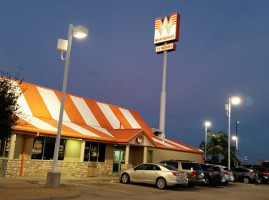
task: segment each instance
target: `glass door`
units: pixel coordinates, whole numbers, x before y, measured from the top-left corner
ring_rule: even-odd
[[[120,170],[120,165],[124,163],[125,161],[124,162],[125,151],[120,149],[115,149],[114,152],[113,168],[113,174],[118,174]]]

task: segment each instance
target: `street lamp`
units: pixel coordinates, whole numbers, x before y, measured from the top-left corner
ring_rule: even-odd
[[[236,155],[237,159],[236,163],[236,167],[238,167],[238,161],[239,157],[238,152],[238,137],[237,136],[233,136],[232,139],[233,140],[235,140],[236,144]]]
[[[57,170],[57,162],[58,158],[60,141],[62,125],[64,108],[67,83],[69,67],[70,56],[71,50],[72,38],[73,36],[80,39],[86,37],[88,34],[88,29],[80,25],[79,26],[75,26],[71,24],[69,26],[68,40],[58,39],[57,48],[58,51],[61,51],[61,59],[65,61],[64,80],[63,79],[62,93],[60,109],[57,134],[54,151],[54,157],[53,168],[47,174],[47,179],[46,183],[47,187],[55,188],[60,186],[60,182],[61,174],[59,170]],[[66,58],[63,58],[63,52],[66,52]]]
[[[228,101],[228,104],[225,104],[225,108],[228,119],[228,168],[230,171],[230,139],[231,141],[230,132],[230,127],[231,111],[231,104],[238,105],[236,104],[240,104],[241,100],[239,97],[230,97]]]
[[[211,126],[211,122],[207,121],[206,120],[204,124],[205,128],[205,148],[204,157],[205,155],[204,159],[206,163],[207,157],[207,153],[206,149],[207,143],[207,127],[210,127]]]

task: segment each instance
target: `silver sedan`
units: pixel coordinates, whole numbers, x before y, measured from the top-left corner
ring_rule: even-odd
[[[122,171],[119,177],[120,177],[120,182],[126,184],[130,182],[135,182],[153,184],[157,186],[158,188],[163,189],[167,186],[180,185],[188,185],[188,180],[187,175],[184,171],[179,171],[175,168],[171,166],[167,165],[155,164],[149,163],[145,163],[137,166],[133,168]]]

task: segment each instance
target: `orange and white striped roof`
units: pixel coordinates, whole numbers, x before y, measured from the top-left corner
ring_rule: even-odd
[[[153,133],[136,111],[108,104],[85,98],[69,94],[66,95],[61,136],[82,139],[115,143],[127,143],[137,135],[142,133],[146,135],[155,147],[160,148],[171,149],[183,151],[189,151],[201,153],[199,150],[178,142],[169,140],[162,140],[154,135]],[[58,122],[61,98],[61,92],[24,82],[20,84],[14,81],[11,81],[18,86],[17,89],[23,94],[18,98],[19,111],[16,113],[19,119],[14,129],[18,131],[43,134],[44,135],[57,135]]]

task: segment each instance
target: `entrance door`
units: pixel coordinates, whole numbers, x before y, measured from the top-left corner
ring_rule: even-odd
[[[120,170],[120,166],[122,163],[123,165],[125,161],[124,160],[124,155],[125,151],[124,150],[116,149],[114,151],[113,169],[113,174],[118,174]]]

